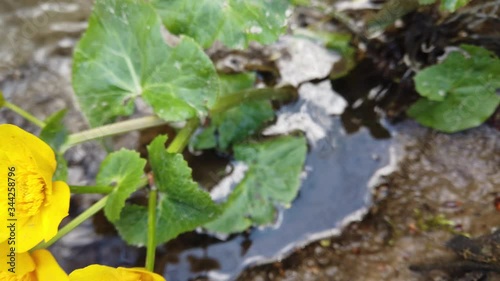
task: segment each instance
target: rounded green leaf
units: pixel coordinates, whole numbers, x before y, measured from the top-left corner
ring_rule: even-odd
[[[154,0],[153,4],[159,12],[166,27],[175,34],[185,34],[191,36],[205,48],[210,47],[216,39],[228,47],[242,49],[247,47],[249,42],[254,41],[264,44],[273,43],[286,29],[286,11],[289,5],[288,0],[275,0],[271,1],[263,0]]]
[[[161,21],[152,6],[144,1],[136,0],[97,0],[89,20],[89,27],[75,48],[73,66],[73,86],[81,108],[92,126],[100,125],[112,121],[119,116],[128,116],[134,112],[134,99],[141,97],[152,106],[156,114],[167,121],[179,121],[205,114],[215,101],[219,91],[218,78],[212,62],[194,40],[185,37],[176,47],[166,45],[161,33]]]
[[[440,64],[426,68],[418,73],[414,78],[417,91],[424,97],[418,101],[408,110],[408,114],[422,124],[446,132],[455,132],[480,125],[492,115],[500,103],[500,97],[496,92],[500,87],[500,61],[494,54],[483,48],[469,45],[460,46],[467,54],[457,51],[452,53]]]

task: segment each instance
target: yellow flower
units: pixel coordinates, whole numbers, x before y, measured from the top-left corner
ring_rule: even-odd
[[[0,243],[8,240],[9,245],[15,247],[15,252],[21,253],[29,250],[43,240],[47,241],[56,235],[61,220],[68,215],[70,195],[69,188],[66,183],[59,181],[53,182],[52,179],[56,166],[55,154],[50,147],[40,139],[16,126],[4,123],[0,128],[0,222],[3,224],[7,223],[7,232],[4,225],[0,234]]]
[[[86,281],[90,280],[95,281],[166,281],[163,277],[155,273],[150,272],[145,269],[141,268],[126,268],[120,267],[116,268],[100,265],[91,265],[84,268],[73,271],[69,276],[69,281]]]
[[[60,267],[50,252],[46,250],[37,250],[32,253],[24,252],[26,253],[18,253],[12,258],[8,256],[11,252],[7,243],[8,242],[0,243],[0,253],[2,253],[0,257],[0,281],[67,281],[69,280],[67,275]]]

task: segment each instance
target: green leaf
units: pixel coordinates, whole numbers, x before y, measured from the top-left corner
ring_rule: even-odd
[[[40,134],[40,138],[45,142],[56,152],[60,152],[61,147],[66,141],[68,137],[69,132],[62,122],[68,110],[63,109],[48,117],[45,121],[45,127],[41,130]]]
[[[191,36],[205,48],[209,47],[217,40],[221,42],[228,47],[242,49],[247,47],[249,42],[254,41],[264,44],[273,43],[286,29],[286,11],[289,5],[288,0],[275,0],[271,1],[261,0],[252,0],[248,1],[238,0],[152,0],[153,4],[157,9],[167,29],[174,34],[185,34]]]
[[[245,162],[249,167],[244,178],[230,195],[228,199],[223,205],[224,211],[218,219],[204,226],[209,230],[222,233],[230,233],[241,232],[253,225],[264,225],[274,222],[276,215],[276,209],[277,205],[288,207],[296,196],[300,186],[300,174],[305,161],[307,149],[305,138],[286,136],[264,142],[239,145],[234,148],[236,160]]]
[[[68,174],[68,165],[62,153],[55,153],[57,164],[55,172],[53,176],[53,181],[62,181],[67,182]]]
[[[446,11],[453,12],[462,7],[466,5],[470,0],[442,0],[440,6],[441,11]],[[437,1],[435,0],[420,0],[418,1],[420,5],[426,5],[433,4]]]
[[[120,216],[120,219],[114,223],[120,235],[129,245],[133,245],[141,247],[147,244],[148,220],[148,211],[147,207],[131,204],[129,205],[125,205]],[[158,229],[156,232],[158,236]]]
[[[384,30],[387,27],[392,24],[398,19],[415,10],[419,7],[419,2],[414,0],[389,0],[385,1],[381,9],[372,17],[368,20],[366,25],[369,34],[372,35]]]
[[[238,106],[212,116],[210,125],[201,133],[197,135],[193,138],[193,145],[195,149],[207,149],[217,147],[225,151],[231,145],[240,141],[253,134],[261,128],[266,121],[272,120],[274,113],[271,103],[267,100],[261,100],[257,101],[247,101]],[[252,88],[255,80],[255,73],[244,73],[235,75],[220,75],[222,93],[221,98],[239,91]]]
[[[134,112],[134,99],[141,97],[152,106],[156,114],[167,121],[179,121],[205,114],[215,101],[219,90],[218,78],[212,62],[194,40],[184,37],[176,47],[166,45],[161,33],[161,21],[152,6],[144,1],[136,0],[97,0],[89,20],[89,27],[75,49],[73,65],[73,86],[82,110],[93,127],[112,121],[119,116],[128,116]]]
[[[158,135],[148,147],[148,151],[156,185],[158,189],[157,224],[156,239],[158,245],[176,237],[183,232],[190,231],[216,218],[220,212],[219,208],[211,199],[209,194],[199,188],[197,184],[192,180],[191,171],[181,154],[177,153],[168,153],[164,147],[167,137]],[[134,205],[125,206],[125,208],[120,219],[116,224],[118,230],[121,236],[129,243],[135,245],[142,245],[146,244],[147,238],[147,211],[146,207]]]
[[[311,5],[311,0],[291,0],[291,4],[295,6],[306,6]]]
[[[435,0],[418,0],[418,3],[421,5],[428,5],[433,4],[437,1]]]
[[[452,95],[441,102],[433,101],[425,99],[421,99],[411,106],[408,112],[410,116],[423,125],[434,128],[440,131],[451,133],[478,126],[488,119],[498,106],[499,102],[499,96],[488,94],[488,95],[476,93],[478,95]]]
[[[125,205],[125,201],[129,198],[131,194],[141,187],[141,183],[143,182],[144,168],[146,164],[146,160],[141,158],[137,152],[124,149],[109,154],[103,161],[96,179],[96,184],[102,186],[114,186],[113,190],[109,195],[104,211],[107,218],[112,222],[117,221],[120,217],[120,213]]]
[[[4,95],[3,97],[3,93],[4,92],[0,91],[0,108],[4,106],[5,100]]]
[[[453,12],[462,7],[466,5],[470,0],[442,0],[441,2],[440,9],[444,11],[446,11]]]
[[[462,49],[467,52],[467,56],[457,51],[449,54],[445,61],[440,64],[429,67],[419,72],[414,78],[417,91],[425,98],[418,101],[408,110],[408,114],[422,124],[446,132],[454,132],[478,126],[494,113],[500,102],[500,97],[496,93],[496,89],[500,88],[500,60],[487,50],[480,47],[468,45],[461,45]]]
[[[62,147],[68,138],[69,132],[62,122],[67,112],[68,111],[64,109],[59,111],[48,117],[45,121],[45,127],[41,130],[40,134],[40,138],[50,146],[54,150],[56,158],[57,165],[56,170],[53,176],[53,180],[56,181],[60,180],[63,181],[67,181],[68,171],[67,162],[64,158],[63,154]]]

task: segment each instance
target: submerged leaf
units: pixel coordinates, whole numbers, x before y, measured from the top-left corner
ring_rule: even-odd
[[[446,132],[454,132],[478,126],[493,114],[500,102],[500,96],[495,92],[500,86],[500,60],[489,51],[480,47],[468,45],[461,45],[462,49],[466,51],[466,55],[460,52],[453,52],[440,64],[429,67],[419,72],[415,77],[416,89],[423,97],[408,110],[408,114],[422,124]]]
[[[240,232],[254,225],[264,225],[272,223],[275,219],[277,206],[288,206],[297,195],[300,185],[300,173],[304,164],[307,150],[305,138],[301,137],[284,136],[279,138],[259,143],[239,145],[234,148],[236,160],[242,161],[249,166],[244,178],[238,185],[223,205],[224,211],[219,218],[205,226],[208,230],[224,233],[231,233]]]
[[[241,49],[247,47],[249,42],[254,41],[264,44],[273,43],[286,29],[285,23],[288,0],[275,0],[271,1],[259,0],[244,1],[240,0],[153,0],[153,4],[159,12],[166,27],[175,34],[185,34],[191,36],[205,48],[210,47],[214,41],[218,40],[228,47]]]
[[[174,48],[166,45],[161,34],[161,22],[153,7],[144,1],[134,0],[97,0],[89,20],[89,27],[75,49],[73,64],[73,86],[82,110],[92,126],[101,125],[111,121],[119,116],[126,116],[133,113],[135,99],[140,96],[153,107],[156,114],[167,121],[179,121],[205,114],[216,99],[219,89],[217,74],[211,61],[194,40],[186,37]]]

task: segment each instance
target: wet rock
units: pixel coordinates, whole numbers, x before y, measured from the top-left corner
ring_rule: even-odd
[[[284,36],[273,48],[280,50],[283,55],[278,59],[277,63],[281,76],[281,84],[289,84],[295,86],[297,86],[303,82],[315,79],[327,78],[335,62],[340,61],[341,57],[339,54],[326,50],[325,48],[307,39],[288,37]]]
[[[302,85],[299,89],[299,100],[293,104],[284,107],[278,111],[278,119],[276,123],[264,130],[264,134],[268,135],[283,134],[299,130],[305,133],[311,145],[316,146],[320,141],[324,141],[328,137],[325,128],[332,127],[332,120],[331,115],[338,115],[342,113],[347,105],[346,101],[332,89],[329,81],[325,81],[317,84],[307,83]]]

